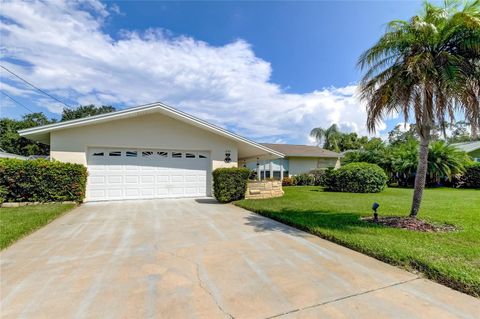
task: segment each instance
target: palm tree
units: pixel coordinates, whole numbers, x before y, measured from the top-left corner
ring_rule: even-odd
[[[336,124],[332,124],[329,128],[325,129],[318,127],[311,130],[310,135],[316,139],[317,145],[320,145],[323,141],[323,148],[330,150],[339,151],[338,142],[341,133],[340,132]]]
[[[461,151],[452,146],[447,144],[443,141],[436,141],[430,144],[428,159],[428,181],[433,184],[438,184],[441,180],[443,178],[450,180],[454,177],[459,175],[465,171],[465,165],[471,161],[468,156],[464,151]]]
[[[465,103],[466,98],[475,99],[465,84],[477,77],[480,54],[480,0],[467,2],[461,9],[459,1],[446,1],[442,7],[425,2],[422,13],[413,17],[408,21],[391,21],[386,32],[377,43],[360,56],[358,64],[361,68],[367,70],[360,84],[360,97],[367,102],[367,127],[372,133],[386,115],[402,113],[406,123],[410,116],[414,116],[420,141],[418,163],[415,178],[414,190],[410,216],[415,218],[419,211],[426,178],[428,162],[428,151],[432,130],[436,124],[444,128],[446,119],[453,121],[456,114],[461,111],[467,116],[473,117],[473,122],[479,123],[478,103]]]

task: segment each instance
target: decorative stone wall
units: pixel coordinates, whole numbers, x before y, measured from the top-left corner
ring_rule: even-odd
[[[245,197],[247,199],[263,199],[283,196],[284,193],[282,187],[282,182],[278,180],[264,180],[260,181],[248,181],[247,185],[247,189]]]

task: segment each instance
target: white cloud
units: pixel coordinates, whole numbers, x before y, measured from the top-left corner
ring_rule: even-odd
[[[94,0],[85,3],[53,1],[3,2],[1,15],[6,19],[0,20],[2,63],[42,87],[65,99],[84,104],[116,104],[131,106],[157,101],[161,101],[249,137],[262,141],[311,142],[308,137],[309,131],[316,126],[326,127],[335,122],[343,128],[363,134],[367,134],[365,107],[355,98],[355,85],[326,88],[303,94],[286,93],[281,87],[271,81],[272,66],[268,62],[257,57],[248,43],[240,39],[223,46],[213,46],[186,36],[174,37],[166,30],[150,29],[142,32],[122,30],[120,39],[116,40],[103,32],[102,27],[110,12],[118,13],[118,7],[108,7]],[[38,105],[48,106],[48,110],[59,113],[62,109],[59,105],[43,100]],[[30,66],[8,63],[10,58],[23,61]]]

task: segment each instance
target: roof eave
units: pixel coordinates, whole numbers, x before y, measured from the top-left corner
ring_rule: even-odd
[[[132,108],[109,113],[102,114],[79,119],[50,124],[42,126],[30,128],[18,131],[19,135],[25,137],[49,133],[54,131],[92,124],[96,122],[100,123],[118,118],[125,117],[146,111],[158,108],[174,116],[193,123],[198,126],[214,132],[225,137],[254,146],[268,153],[282,158],[286,156],[282,153],[274,150],[224,129],[169,106],[160,102],[154,102],[156,103],[147,104]]]

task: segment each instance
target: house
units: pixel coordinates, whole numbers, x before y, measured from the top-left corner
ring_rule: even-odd
[[[12,158],[24,160],[28,159],[28,157],[23,156],[11,153],[6,152],[2,149],[0,149],[0,158]]]
[[[211,196],[212,191],[211,171],[220,167],[237,167],[239,162],[247,159],[256,158],[267,160],[283,158],[283,153],[223,129],[161,103],[154,103],[105,114],[67,121],[22,130],[18,133],[24,137],[50,145],[50,156],[52,160],[82,164],[87,167],[88,173],[86,201],[179,197],[192,197]]]
[[[480,141],[471,141],[469,142],[455,143],[451,145],[460,150],[464,151],[471,157],[473,161],[478,162],[480,162]]]
[[[326,150],[316,146],[303,145],[281,144],[270,144],[264,143],[262,145],[286,155],[282,158],[269,160],[264,160],[260,158],[250,160],[243,163],[244,166],[257,171],[259,176],[263,178],[282,178],[285,176],[293,176],[309,172],[315,169],[326,169],[330,167],[335,168],[340,167],[340,154],[332,151]]]

